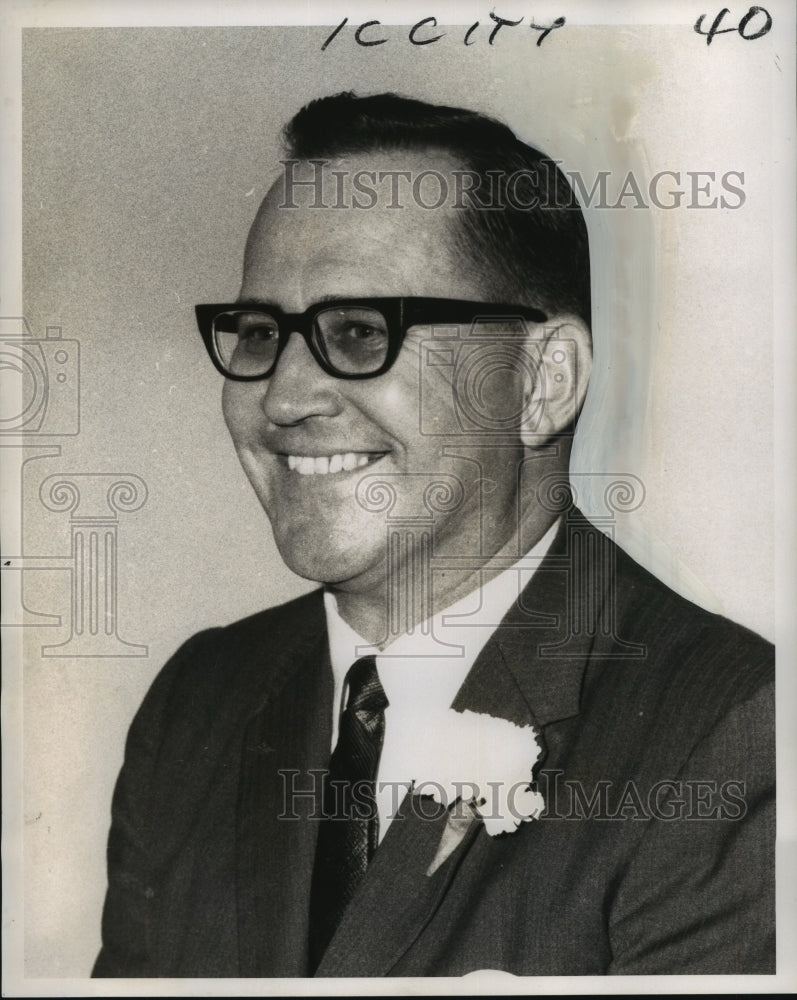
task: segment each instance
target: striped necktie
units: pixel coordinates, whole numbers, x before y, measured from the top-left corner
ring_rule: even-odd
[[[378,766],[384,738],[385,721],[384,712],[388,702],[378,676],[374,655],[356,660],[346,675],[347,703],[341,718],[339,737],[330,761],[329,773],[324,784],[324,818],[320,821],[310,900],[310,957],[312,972],[316,969],[345,911],[364,875],[378,843],[379,823],[374,792]]]

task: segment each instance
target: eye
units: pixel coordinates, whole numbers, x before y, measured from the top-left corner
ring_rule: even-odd
[[[372,344],[378,341],[384,341],[387,337],[387,328],[384,318],[378,311],[368,308],[348,307],[340,310],[330,310],[319,317],[321,329],[325,337],[336,342],[342,347],[346,344],[350,346]]]
[[[331,365],[344,372],[359,373],[369,372],[379,368],[385,359],[388,348],[389,336],[385,318],[378,310],[366,306],[348,305],[340,308],[329,309],[320,313],[316,320],[316,332],[321,350]]]
[[[376,338],[383,338],[385,335],[385,331],[374,326],[364,323],[352,322],[344,326],[340,334],[354,340],[363,341]]]
[[[237,332],[239,340],[250,342],[269,342],[278,338],[278,327],[276,323],[271,317],[261,316],[252,316],[244,315],[239,318]]]

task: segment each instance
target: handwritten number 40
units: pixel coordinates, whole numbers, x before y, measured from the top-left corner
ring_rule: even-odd
[[[706,37],[706,44],[710,45],[715,35],[737,32],[744,40],[754,40],[763,36],[769,32],[772,26],[772,19],[768,11],[760,6],[751,6],[736,28],[719,28],[725,16],[729,13],[729,9],[723,8],[716,16],[711,26],[707,31],[703,30],[703,24],[706,14],[701,14],[694,26],[695,32]],[[750,23],[758,14],[763,15],[763,24],[756,30],[750,27]]]

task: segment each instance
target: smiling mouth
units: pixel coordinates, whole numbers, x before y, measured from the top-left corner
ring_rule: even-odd
[[[374,463],[384,456],[387,452],[369,453],[361,453],[349,452],[323,456],[284,455],[289,470],[297,472],[301,475],[325,475],[351,471]]]

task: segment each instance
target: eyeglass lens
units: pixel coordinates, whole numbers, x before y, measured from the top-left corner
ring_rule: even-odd
[[[384,363],[388,353],[389,339],[387,322],[379,311],[368,307],[348,307],[323,309],[315,316],[312,334],[313,345],[330,367],[339,372],[349,374],[366,374],[379,369]],[[214,320],[214,339],[219,358],[224,368],[233,375],[254,376],[265,374],[273,367],[279,346],[279,324],[275,317],[264,311],[236,311],[220,313]]]

